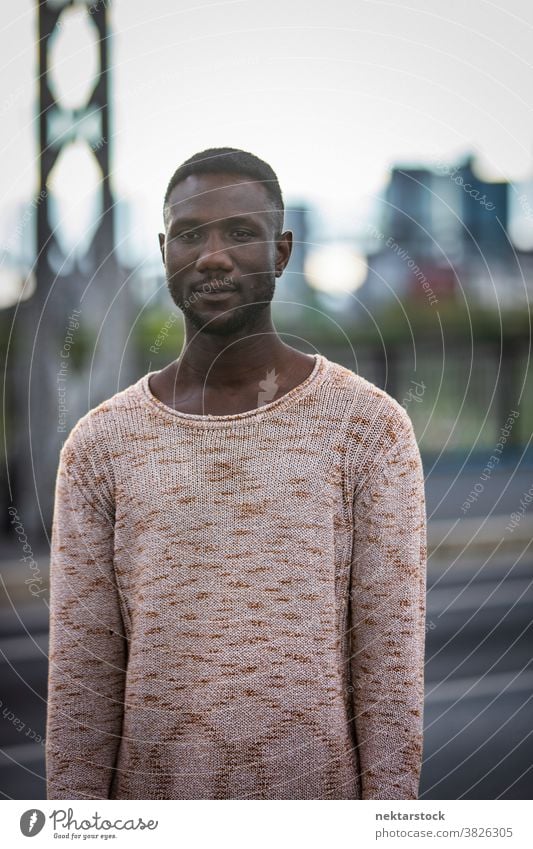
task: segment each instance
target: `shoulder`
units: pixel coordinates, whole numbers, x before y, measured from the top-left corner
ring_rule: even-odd
[[[405,408],[389,393],[353,371],[337,363],[328,361],[328,381],[335,394],[347,411],[349,424],[347,435],[360,449],[371,451],[373,455],[387,453],[399,443],[411,442],[415,439],[412,422]]]
[[[131,414],[134,409],[138,408],[142,382],[146,377],[142,377],[134,383],[93,407],[78,420],[69,433],[61,449],[61,456],[76,456],[78,465],[86,459],[96,460],[100,456],[107,453],[119,434],[123,431],[125,422],[131,421]]]

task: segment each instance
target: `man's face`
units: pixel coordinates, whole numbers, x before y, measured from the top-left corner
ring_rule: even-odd
[[[207,174],[189,176],[174,188],[169,198],[169,210],[165,234],[158,234],[170,294],[176,304],[196,328],[208,333],[223,335],[253,327],[260,315],[268,308],[274,294],[276,273],[281,274],[290,257],[292,234],[284,233],[277,241],[275,237],[275,219],[264,186],[240,175]]]

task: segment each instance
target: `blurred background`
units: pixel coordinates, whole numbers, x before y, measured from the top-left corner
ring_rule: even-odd
[[[402,403],[413,421],[422,454],[426,481],[429,550],[424,763],[421,788],[422,799],[526,799],[533,791],[533,555],[533,391],[530,306],[533,289],[533,7],[526,0],[454,2],[360,0],[319,4],[224,0],[216,3],[127,0],[20,2],[5,10],[1,26],[0,114],[4,131],[0,161],[0,359],[3,377],[0,536],[2,563],[0,595],[0,791],[2,798],[45,799],[44,760],[47,660],[48,560],[55,477],[60,448],[78,419],[101,401],[179,356],[183,340],[183,322],[167,291],[158,245],[163,195],[172,172],[187,156],[211,146],[238,146],[267,160],[278,174],[286,202],[286,228],[293,231],[296,249],[275,294],[272,317],[283,340],[307,353],[319,352],[371,380]]]

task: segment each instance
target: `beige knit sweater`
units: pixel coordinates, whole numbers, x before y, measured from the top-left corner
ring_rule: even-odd
[[[422,464],[411,422],[403,407],[372,383],[318,354],[309,378],[282,397],[251,411],[225,416],[187,414],[173,410],[152,395],[147,376],[88,412],[73,428],[60,453],[51,549],[51,640],[46,751],[49,799],[416,799],[422,752],[425,620],[426,522]]]

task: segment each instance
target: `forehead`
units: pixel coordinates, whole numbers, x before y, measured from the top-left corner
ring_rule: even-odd
[[[251,177],[235,174],[200,174],[189,176],[175,186],[170,194],[168,201],[168,218],[169,224],[180,219],[192,217],[207,220],[232,215],[239,215],[256,213],[260,216],[263,211],[271,211],[271,204],[264,186],[260,181],[256,181]]]

